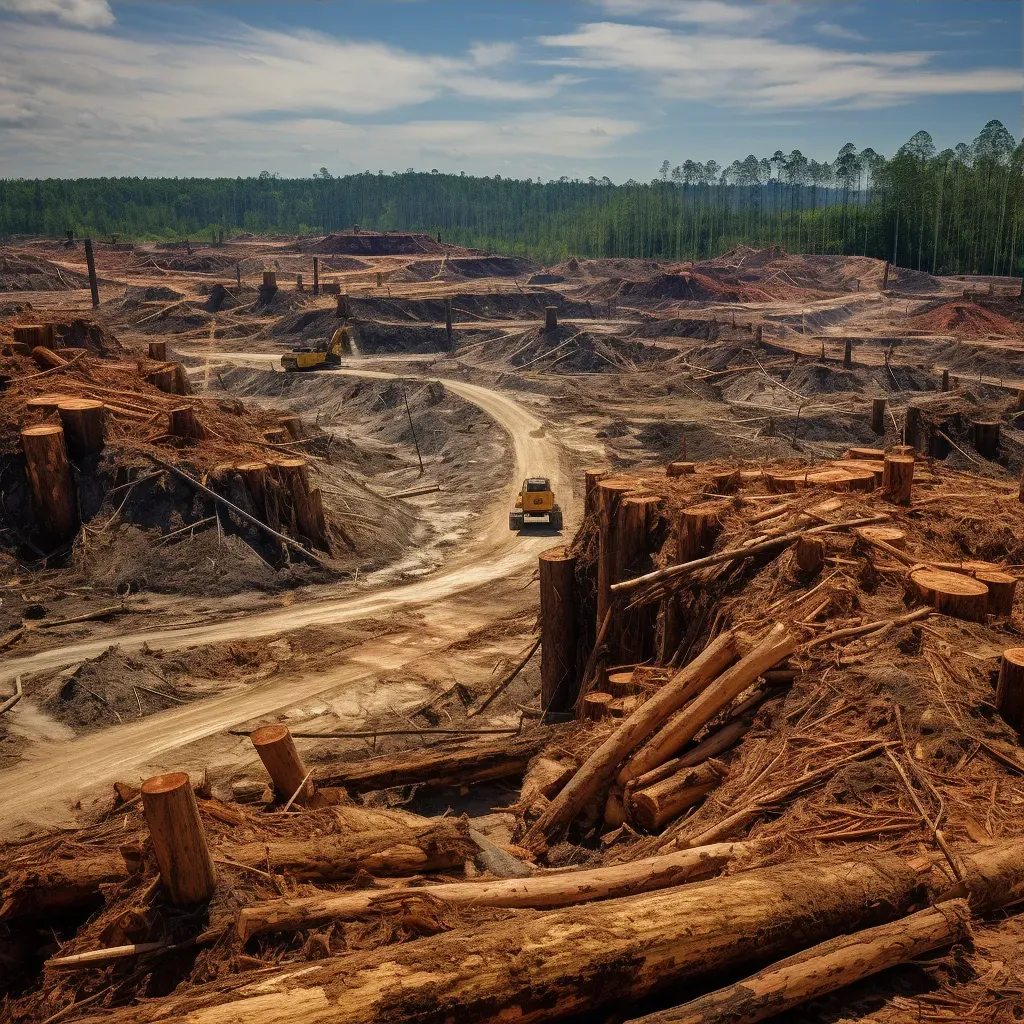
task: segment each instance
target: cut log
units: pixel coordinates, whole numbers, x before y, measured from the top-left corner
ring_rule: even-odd
[[[162,882],[169,902],[177,906],[188,906],[207,902],[213,895],[216,883],[216,875],[188,773],[172,772],[148,778],[141,787],[143,808]]]
[[[51,369],[67,365],[67,360],[60,356],[55,352],[48,348],[37,346],[31,350],[31,356],[38,366],[42,369]]]
[[[876,398],[872,400],[871,423],[871,428],[874,433],[878,435],[884,435],[886,432],[885,417],[886,411],[886,398]]]
[[[622,791],[617,787],[613,787],[608,793],[606,798],[603,816],[603,824],[605,829],[612,830],[622,827],[627,821],[626,810]]]
[[[671,478],[693,474],[696,470],[696,464],[692,462],[682,461],[676,461],[668,464],[666,468],[666,475]]]
[[[562,546],[542,552],[539,557],[540,616],[541,636],[541,707],[544,713],[552,712],[561,713],[570,711],[576,704],[579,687],[577,671],[577,625],[575,601],[575,577],[576,557],[569,548]]]
[[[793,653],[798,648],[798,641],[789,634],[782,623],[775,626],[761,643],[738,662],[715,679],[688,704],[670,718],[648,742],[636,752],[619,773],[618,781],[623,784],[663,764],[679,752],[705,725],[763,673]]]
[[[983,569],[975,572],[974,577],[988,588],[989,593],[987,613],[1009,618],[1013,611],[1017,581],[1016,577],[1008,573],[995,569]]]
[[[191,406],[183,406],[169,410],[169,419],[168,432],[171,436],[190,441],[204,439],[205,431],[197,417],[195,408]]]
[[[52,424],[25,427],[20,433],[34,508],[38,524],[48,543],[58,545],[68,540],[77,532],[79,524],[76,496],[65,446],[63,426]]]
[[[629,481],[618,479],[604,479],[596,485],[596,502],[599,525],[599,541],[597,577],[596,623],[599,631],[611,604],[611,586],[614,581],[616,558],[616,547],[615,528],[618,506],[621,499],[634,485]]]
[[[32,921],[58,918],[87,909],[99,900],[102,885],[124,881],[130,875],[124,859],[119,853],[91,855],[76,851],[75,856],[64,858],[50,857],[28,867],[21,867],[14,863],[5,864],[0,881],[0,923],[18,922],[22,924]]]
[[[1024,648],[1011,648],[1004,651],[1002,656],[996,694],[996,706],[1003,720],[1019,733],[1024,733]]]
[[[363,1024],[425,1020],[478,1024],[500,1015],[519,1024],[561,1019],[637,999],[698,977],[788,955],[842,932],[873,925],[905,915],[919,896],[919,874],[897,857],[879,855],[825,865],[816,861],[791,863],[705,882],[567,909],[518,912],[512,920],[482,924],[379,949],[270,968],[246,978],[237,975],[95,1016],[89,1024],[223,1023],[229,1020],[255,1024],[300,1020],[305,1024]]]
[[[649,831],[657,830],[684,810],[700,802],[707,794],[720,785],[724,777],[724,772],[710,762],[693,768],[685,768],[647,788],[630,790],[627,800],[627,806],[631,819]]]
[[[590,515],[595,514],[597,510],[596,499],[596,489],[599,482],[604,479],[607,475],[606,471],[599,469],[584,469],[585,493],[585,514]]]
[[[922,567],[911,572],[910,578],[924,603],[932,606],[940,613],[971,622],[984,622],[988,607],[988,587],[983,583],[961,573]]]
[[[165,340],[156,340],[148,342],[148,355],[150,359],[159,362],[167,362],[167,344]]]
[[[599,691],[592,691],[584,695],[581,704],[581,718],[595,721],[610,717],[610,706],[615,698],[610,693]]]
[[[730,986],[714,991],[677,1007],[632,1019],[626,1024],[754,1024],[890,968],[918,959],[927,953],[966,939],[970,934],[970,908],[966,900],[955,898],[899,920],[828,940],[771,966]]]
[[[725,843],[595,869],[564,872],[511,880],[444,883],[397,890],[366,890],[347,893],[324,893],[309,897],[272,900],[240,910],[236,929],[243,943],[256,934],[300,931],[333,921],[354,920],[373,912],[392,912],[414,901],[426,899],[470,907],[553,908],[660,890],[713,876],[752,848],[752,844]]]
[[[728,666],[739,654],[733,633],[724,633],[711,642],[705,650],[630,715],[587,760],[532,828],[525,841],[529,849],[540,849],[553,837],[562,833],[590,800],[610,784],[620,764],[631,752],[674,713]]]
[[[468,818],[440,818],[418,827],[395,827],[376,831],[289,840],[279,840],[217,847],[217,853],[235,862],[251,866],[264,866],[298,879],[335,882],[349,880],[364,871],[379,876],[401,876],[459,868],[478,851],[471,837]]]
[[[314,788],[310,775],[299,754],[287,726],[278,723],[258,729],[250,734],[250,738],[273,783],[277,795],[283,801],[293,800],[299,804],[307,804],[314,796]]]
[[[16,324],[12,327],[14,343],[27,346],[29,351],[39,347],[50,349],[54,348],[54,339],[53,324],[32,325]]]
[[[537,816],[547,807],[548,801],[557,795],[574,774],[576,769],[575,765],[540,755],[532,761],[523,779],[519,797],[515,804],[525,813]]]
[[[902,455],[886,455],[884,461],[883,489],[885,497],[892,502],[899,504],[909,504],[911,499],[915,460],[912,456]]]
[[[460,785],[523,774],[533,756],[558,734],[555,730],[539,729],[527,736],[519,736],[483,743],[478,742],[407,750],[354,762],[342,762],[321,766],[313,773],[317,786],[342,786],[351,792],[362,792],[416,784],[427,786]]]
[[[906,532],[894,527],[876,526],[866,526],[854,532],[869,543],[879,541],[899,550],[906,550]]]
[[[816,575],[820,573],[825,564],[826,546],[822,538],[814,536],[800,538],[795,545],[795,558],[797,567],[800,572],[810,575]]]
[[[65,440],[70,456],[76,458],[98,454],[104,448],[104,403],[96,400],[83,398],[65,398],[60,401],[57,409],[64,430]]]
[[[1000,421],[973,421],[972,426],[974,448],[987,459],[993,459],[998,458],[1000,442]]]

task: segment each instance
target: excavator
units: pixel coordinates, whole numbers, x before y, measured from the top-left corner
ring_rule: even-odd
[[[525,526],[542,525],[549,526],[555,530],[562,531],[562,511],[555,501],[554,494],[551,488],[549,478],[528,478],[524,481],[515,504],[515,509],[509,513],[509,529],[514,532],[522,530]]]
[[[314,347],[296,346],[280,358],[284,371],[289,372],[339,368],[342,353],[350,346],[347,330],[340,326],[329,341],[321,341]]]

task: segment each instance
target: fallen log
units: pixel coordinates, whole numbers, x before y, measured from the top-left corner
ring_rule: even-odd
[[[916,959],[931,951],[961,941],[970,934],[970,908],[965,900],[956,898],[902,919],[829,940],[779,962],[735,984],[712,992],[677,1007],[632,1019],[628,1024],[754,1024],[887,969]]]
[[[448,883],[387,890],[367,890],[343,893],[324,893],[309,897],[272,900],[244,908],[238,913],[237,932],[243,942],[258,934],[276,931],[294,932],[333,921],[353,920],[375,911],[392,911],[415,899],[430,899],[471,907],[553,908],[660,890],[714,875],[753,847],[747,843],[726,843],[589,870],[559,872],[526,878]]]
[[[318,768],[313,774],[316,786],[341,786],[354,793],[414,784],[432,786],[456,785],[507,777],[522,774],[533,756],[552,739],[554,734],[542,729],[528,736],[520,736],[478,744],[464,744],[407,750],[354,762],[336,762]]]
[[[589,758],[534,824],[525,840],[527,848],[538,849],[545,845],[548,839],[565,829],[592,797],[611,782],[622,761],[641,743],[676,711],[701,690],[738,656],[740,652],[733,633],[724,633],[711,642],[702,653],[631,714]]]
[[[16,861],[11,864],[0,883],[0,922],[19,921],[51,918],[86,908],[99,897],[102,884],[121,881],[128,877],[129,871],[122,856],[116,853],[85,856],[79,854],[72,858],[50,859],[41,864],[23,868],[18,866]]]
[[[693,768],[685,768],[645,788],[631,790],[626,803],[629,817],[640,826],[650,831],[658,829],[688,808],[701,801],[707,794],[720,785],[725,776],[725,772],[712,763],[705,763]]]
[[[761,643],[737,663],[728,669],[662,726],[659,730],[629,761],[618,774],[618,781],[623,784],[663,764],[677,754],[708,722],[757,679],[765,671],[773,667],[797,649],[798,641],[788,633],[787,628],[781,623],[775,626]]]
[[[341,881],[350,879],[362,871],[377,875],[407,875],[462,867],[467,859],[475,855],[477,847],[469,834],[468,819],[435,819],[420,827],[393,827],[372,832],[355,832],[312,839],[272,840],[266,842],[220,846],[215,852],[239,864],[272,869],[298,879],[326,881]]]
[[[154,1024],[187,1020],[191,1024],[236,1021],[257,1024],[301,1019],[304,1024],[380,1024],[419,1020],[457,1020],[462,1024],[494,1020],[496,1014],[520,1024],[551,1020],[644,996],[690,979],[767,958],[786,956],[845,931],[870,926],[905,915],[919,896],[921,874],[898,857],[875,855],[869,860],[851,860],[825,865],[812,860],[740,873],[735,876],[562,910],[518,912],[513,919],[459,929],[384,948],[262,970],[247,978],[235,976],[91,1018],[109,1024]]]

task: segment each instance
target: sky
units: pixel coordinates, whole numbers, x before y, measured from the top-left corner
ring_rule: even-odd
[[[413,169],[548,180],[562,176],[652,180],[663,160],[732,160],[798,149],[811,159],[832,159],[845,142],[890,155],[917,130],[928,130],[940,149],[971,141],[989,119],[1000,118],[1017,140],[1022,136],[1022,0],[336,0],[157,2],[135,0],[0,0],[0,177],[168,176],[309,175],[325,166],[332,174]]]

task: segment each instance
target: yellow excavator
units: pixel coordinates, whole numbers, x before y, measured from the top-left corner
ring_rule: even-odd
[[[350,346],[346,328],[342,327],[336,330],[330,341],[322,341],[314,347],[295,347],[281,357],[282,368],[287,372],[304,371],[322,369],[331,369],[339,367],[342,352]]]
[[[541,525],[549,526],[555,530],[562,531],[562,511],[555,501],[554,493],[547,478],[528,478],[524,481],[516,501],[515,508],[509,515],[509,527],[512,532],[519,531],[528,526]]]

